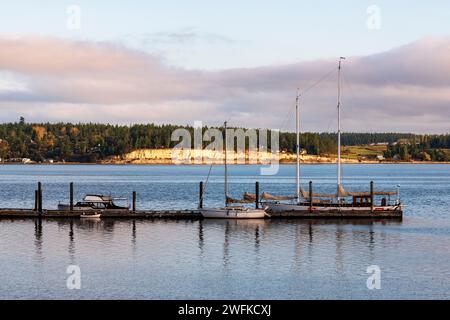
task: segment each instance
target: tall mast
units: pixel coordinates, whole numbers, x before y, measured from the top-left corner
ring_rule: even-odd
[[[224,125],[224,138],[225,136],[224,143],[224,184],[225,202],[225,206],[229,205],[228,204],[227,196],[228,194],[228,186],[227,167],[227,123],[225,120]]]
[[[337,199],[340,200],[340,192],[339,188],[341,184],[341,138],[340,117],[340,97],[341,75],[341,62],[346,58],[344,57],[340,57],[339,61],[338,72],[338,95],[337,110],[338,116],[337,114],[338,130],[338,153],[337,174]]]
[[[300,162],[299,158],[300,154],[299,137],[299,117],[299,91],[297,88],[296,105],[296,194],[297,202],[300,198]]]

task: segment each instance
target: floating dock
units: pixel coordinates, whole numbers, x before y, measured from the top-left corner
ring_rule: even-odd
[[[311,212],[303,212],[293,211],[270,213],[269,211],[267,218],[272,219],[294,218],[315,219],[402,219],[402,212],[396,211],[390,212],[376,211],[372,212],[368,211],[337,211]],[[89,213],[100,213],[102,218],[129,219],[201,219],[203,218],[198,210],[142,210],[132,211],[94,210],[90,210]],[[82,212],[78,211],[43,210],[42,213],[29,209],[0,209],[0,218],[40,218],[44,219],[49,218],[79,218]]]
[[[42,184],[38,181],[38,187],[35,191],[35,196],[34,209],[10,208],[6,208],[0,209],[0,218],[79,218],[84,211],[90,214],[100,214],[102,218],[133,219],[201,219],[203,218],[199,210],[195,209],[177,210],[178,209],[158,210],[136,210],[136,192],[132,192],[132,205],[130,210],[114,210],[110,209],[106,210],[99,209],[83,210],[59,210],[45,209],[43,205],[42,188]],[[341,210],[337,208],[333,210],[319,210],[301,211],[267,212],[266,218],[273,219],[293,218],[316,219],[402,219],[403,213],[401,210],[392,210],[388,211],[378,210],[374,210],[373,206],[367,210]],[[74,187],[72,182],[69,186],[69,198],[70,208],[73,209],[74,199]],[[259,201],[259,181],[255,185],[256,191],[254,205],[258,208],[262,205]],[[199,207],[203,209],[203,185],[200,181],[199,203]],[[371,182],[371,188],[370,203],[373,203],[373,182]],[[312,182],[310,182],[310,190],[309,195],[312,195]],[[310,204],[314,200],[310,196]]]
[[[293,218],[316,219],[379,219],[402,219],[402,211],[373,211],[367,210],[341,211],[337,210],[329,211],[320,211],[316,210],[312,212],[289,211],[279,212],[268,212],[271,218]]]
[[[131,211],[97,210],[88,210],[89,213],[101,214],[101,218],[120,218],[151,219],[157,218],[162,219],[198,219],[202,217],[198,210],[147,210]],[[41,213],[37,211],[28,209],[0,209],[0,218],[76,218],[81,216],[82,211],[43,210]]]

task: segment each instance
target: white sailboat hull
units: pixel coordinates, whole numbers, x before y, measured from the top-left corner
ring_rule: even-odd
[[[200,210],[200,212],[204,218],[229,219],[260,219],[264,218],[266,214],[265,210],[261,209],[239,208],[205,208]]]
[[[87,219],[99,219],[101,216],[101,214],[87,214],[83,212],[80,216],[80,218]]]
[[[308,212],[309,210],[309,206],[295,204],[275,203],[269,203],[268,206],[268,211],[271,212],[277,212],[296,211],[301,211]]]

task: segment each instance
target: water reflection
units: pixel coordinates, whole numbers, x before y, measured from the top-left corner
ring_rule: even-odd
[[[14,266],[22,266],[30,275],[26,280],[36,287],[50,279],[56,279],[55,270],[63,273],[68,264],[79,264],[99,289],[92,288],[88,295],[103,289],[104,283],[111,283],[108,292],[131,286],[142,278],[142,289],[133,289],[128,293],[123,291],[123,298],[138,291],[142,297],[185,297],[184,291],[179,295],[173,294],[174,290],[189,290],[203,297],[217,298],[216,291],[228,298],[233,292],[243,292],[251,297],[251,287],[257,292],[265,292],[266,288],[280,294],[283,298],[304,297],[301,286],[318,285],[310,290],[311,296],[324,296],[349,297],[349,289],[357,297],[365,298],[364,284],[365,268],[372,264],[377,264],[390,271],[389,276],[402,272],[409,274],[423,268],[424,279],[419,283],[425,289],[431,287],[425,281],[436,285],[437,279],[449,270],[447,247],[450,240],[448,225],[421,225],[396,221],[349,220],[345,221],[325,220],[206,220],[191,221],[112,219],[88,220],[77,219],[32,220],[0,221],[2,233],[2,249],[15,245],[15,250],[3,250],[1,265],[6,267],[6,274],[12,279]],[[119,284],[114,284],[113,273],[120,268]],[[45,292],[51,292],[55,282],[50,282]],[[149,294],[151,286],[159,289],[157,294]],[[396,279],[395,287],[405,284],[402,279]],[[1,285],[10,285],[5,280],[0,280]],[[268,281],[257,283],[263,276]],[[98,269],[105,269],[100,277]],[[24,241],[18,241],[24,233]],[[413,258],[418,264],[410,264]],[[362,288],[357,287],[361,279]],[[258,295],[254,297],[267,297],[267,295]],[[156,281],[156,276],[164,281]]]
[[[225,221],[225,234],[223,248],[223,263],[226,268],[228,266],[229,258],[229,246],[230,228],[230,221]]]
[[[136,243],[136,220],[133,220],[132,223],[132,244],[135,249]]]
[[[302,243],[301,238],[301,225],[297,224],[295,227],[295,242],[294,240],[295,245],[294,264],[296,270],[298,270],[300,269],[301,261],[301,254],[302,250],[301,247]]]
[[[198,241],[197,245],[200,250],[199,256],[202,260],[205,255],[205,245],[213,245],[218,242],[220,234],[222,234],[222,266],[229,271],[231,264],[239,263],[239,251],[249,240],[253,242],[253,261],[256,270],[266,258],[260,254],[266,250],[278,250],[273,246],[278,245],[284,250],[291,250],[292,256],[292,267],[297,273],[302,269],[302,265],[312,264],[315,255],[314,248],[317,247],[321,250],[329,250],[333,248],[330,252],[334,255],[334,269],[336,273],[342,276],[342,280],[346,281],[347,260],[351,258],[347,253],[350,246],[362,246],[368,248],[368,258],[373,260],[373,251],[376,245],[376,234],[374,226],[379,225],[400,225],[402,220],[370,220],[366,219],[354,220],[269,220],[202,220],[198,222]],[[277,239],[283,239],[280,243]]]
[[[260,238],[259,234],[260,235],[259,225],[256,225],[255,228],[255,252],[257,252],[258,253],[260,245],[260,241],[259,236]]]
[[[74,235],[74,231],[73,227],[74,223],[73,220],[70,220],[69,225],[69,244],[68,248],[69,256],[71,264],[75,264],[75,246]]]
[[[41,218],[34,220],[35,228],[34,232],[35,236],[35,242],[34,240],[35,246],[35,251],[36,257],[38,261],[43,261],[44,259],[42,254],[43,240],[43,235],[42,220]]]
[[[137,232],[143,232],[143,242],[147,241],[146,236],[152,228],[170,230],[171,226],[177,225],[188,233],[194,231],[191,235],[195,240],[198,254],[192,253],[191,258],[197,256],[200,263],[205,263],[204,257],[211,254],[210,248],[221,245],[222,251],[221,256],[222,264],[225,269],[230,269],[232,263],[238,263],[233,257],[234,248],[237,257],[250,244],[253,252],[247,259],[251,259],[256,268],[265,261],[266,257],[260,253],[270,250],[278,251],[277,246],[285,252],[290,252],[293,269],[298,273],[302,266],[313,263],[314,251],[316,247],[323,251],[325,245],[327,251],[333,246],[335,269],[338,274],[344,275],[346,268],[346,253],[349,247],[361,244],[368,249],[369,258],[373,260],[375,247],[381,242],[381,246],[389,245],[388,241],[392,241],[399,235],[386,235],[383,228],[381,230],[375,229],[375,225],[401,225],[402,221],[396,220],[375,221],[371,220],[258,220],[202,220],[194,221],[146,220],[139,224],[142,228],[138,230],[136,220],[120,220],[100,218],[101,219],[85,219],[57,220],[58,225],[68,225],[61,230],[68,230],[68,244],[66,248],[71,264],[75,264],[77,257],[76,244],[84,239],[94,237],[103,245],[111,245],[113,237],[128,238],[132,254],[135,258],[137,250],[145,250],[145,246],[140,249],[137,245]],[[35,246],[35,255],[40,262],[44,259],[43,250],[43,221],[37,218],[34,222]],[[132,231],[124,233],[125,228]],[[156,246],[151,241],[150,246]],[[161,235],[165,236],[166,230]],[[191,228],[197,224],[197,228]]]
[[[341,225],[337,225],[336,228],[335,235],[336,255],[335,262],[336,266],[336,270],[337,270],[339,274],[342,274],[344,269],[343,260],[343,241],[344,233],[342,229],[341,230]]]
[[[200,250],[200,256],[203,257],[204,251],[204,240],[203,225],[203,221],[201,220],[199,220],[198,227],[198,246]]]
[[[253,243],[256,260],[258,258],[262,239],[260,234],[264,234],[264,227],[267,220],[261,219],[242,220],[236,219],[232,220],[222,219],[206,219],[199,221],[199,229],[198,246],[201,251],[201,256],[203,256],[203,250],[205,243],[208,243],[208,239],[204,235],[204,230],[220,230],[223,234],[223,250],[222,259],[224,267],[228,267],[231,258],[230,251],[231,243],[233,237],[247,241],[246,239],[251,238]]]

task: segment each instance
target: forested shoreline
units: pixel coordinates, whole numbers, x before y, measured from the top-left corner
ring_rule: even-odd
[[[36,162],[43,162],[49,159],[56,161],[77,162],[96,162],[111,156],[119,156],[138,149],[158,149],[174,147],[179,141],[171,141],[171,134],[175,129],[184,128],[193,133],[194,128],[190,126],[145,124],[125,125],[118,125],[87,123],[27,123],[22,119],[18,122],[0,124],[0,158],[4,161],[23,158],[28,158]],[[342,133],[342,142],[343,146],[386,145],[385,149],[382,153],[384,158],[397,160],[450,161],[450,134],[434,135],[419,135],[408,133]],[[300,146],[309,155],[329,155],[336,154],[337,149],[336,144],[337,137],[335,133],[301,133]],[[295,133],[289,132],[280,132],[280,150],[287,152],[295,152]]]

